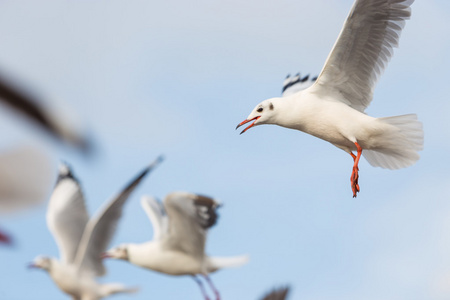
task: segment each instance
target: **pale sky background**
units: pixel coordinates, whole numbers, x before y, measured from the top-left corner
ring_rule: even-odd
[[[0,147],[5,148],[25,143],[41,146],[57,160],[62,159],[71,164],[84,189],[90,211],[94,212],[144,166],[162,153],[167,160],[150,175],[130,199],[112,244],[147,241],[152,235],[151,226],[139,204],[140,195],[149,194],[162,198],[172,190],[184,190],[213,196],[224,202],[218,224],[210,231],[207,252],[213,255],[250,254],[250,264],[237,269],[223,270],[211,276],[224,299],[243,300],[257,299],[270,288],[285,284],[292,285],[291,300],[380,300],[450,300],[450,106],[449,102],[450,2],[446,0],[417,0],[412,7],[412,18],[407,23],[393,58],[377,87],[368,114],[377,117],[416,113],[424,124],[425,147],[417,164],[405,169],[394,171],[371,167],[363,158],[360,164],[360,195],[353,200],[349,180],[352,164],[350,156],[332,145],[297,131],[274,126],[258,126],[241,136],[234,129],[261,100],[279,95],[284,77],[289,73],[318,74],[352,5],[353,0],[241,1],[182,1],[106,0],[102,1],[34,0],[0,0],[0,71],[19,79],[31,89],[47,96],[49,102],[75,110],[96,142],[98,155],[89,159],[54,143],[39,132],[4,113],[0,117]],[[0,247],[0,299],[71,299],[57,288],[45,272],[26,269],[26,264],[39,254],[58,256],[57,247],[45,224],[45,204],[34,209],[1,219],[0,228],[15,236],[14,248]],[[115,299],[203,299],[197,286],[190,277],[172,277],[141,269],[121,261],[107,261],[108,275],[100,280],[120,282],[142,288],[138,294],[111,297]]]

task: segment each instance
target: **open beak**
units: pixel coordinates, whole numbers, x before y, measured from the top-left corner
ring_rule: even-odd
[[[261,116],[256,116],[258,117],[255,117],[251,119],[247,119],[238,124],[236,128],[237,129],[243,125],[254,120],[254,122],[252,123],[247,127],[239,134],[241,134],[245,132],[249,129],[255,125],[256,119],[257,121],[260,117]]]
[[[100,258],[103,259],[109,258],[113,257],[106,252],[102,252],[104,253],[101,253]]]

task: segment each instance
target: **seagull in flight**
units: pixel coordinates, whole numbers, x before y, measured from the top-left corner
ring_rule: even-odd
[[[99,283],[94,279],[99,276],[103,276],[106,272],[101,256],[108,246],[113,236],[122,213],[123,206],[130,195],[143,179],[162,159],[158,158],[155,162],[148,166],[142,171],[119,193],[104,205],[96,215],[89,219],[88,213],[86,209],[84,197],[79,183],[68,166],[64,164],[61,165],[56,185],[48,205],[47,216],[47,224],[57,243],[61,259],[39,256],[29,266],[33,268],[39,268],[47,271],[54,282],[64,292],[72,296],[74,300],[98,300],[113,294],[135,292],[136,288],[129,288],[117,283]]]
[[[240,266],[248,261],[248,255],[229,257],[210,257],[205,252],[205,247],[207,232],[209,228],[215,225],[218,217],[217,210],[219,203],[212,198],[187,192],[171,192],[164,200],[164,204],[149,196],[144,196],[141,201],[141,205],[148,216],[153,226],[154,234],[153,240],[140,244],[123,244],[113,248],[105,253],[103,257],[126,260],[137,266],[170,275],[191,275],[198,284],[205,299],[209,299],[199,275],[203,277],[214,292],[216,299],[220,299],[220,295],[210,279],[209,274],[223,268]]]
[[[390,169],[398,169],[410,166],[419,159],[418,151],[423,150],[423,129],[415,114],[409,114],[391,117],[375,118],[367,115],[364,111],[371,102],[375,85],[388,63],[393,53],[393,48],[398,46],[399,38],[406,21],[411,15],[410,7],[414,0],[356,0],[330,53],[321,72],[315,81],[310,87],[282,97],[267,99],[257,105],[246,119],[240,123],[236,128],[253,121],[241,134],[256,125],[273,124],[292,129],[299,130],[329,142],[352,156],[353,166],[350,180],[354,198],[360,190],[358,164],[362,154],[372,166]]]
[[[52,161],[49,156],[37,147],[25,146],[17,146],[0,152],[0,214],[9,213],[47,200],[53,186],[56,174],[56,162]],[[85,154],[91,154],[93,150],[92,142],[85,133],[80,130],[77,125],[67,121],[61,114],[61,110],[54,105],[47,105],[43,98],[26,90],[19,84],[11,80],[2,72],[0,78],[0,97],[1,109],[8,107],[19,114],[31,123],[40,128],[51,137],[60,142],[69,145]],[[4,232],[0,230],[0,243],[12,244],[13,238]]]

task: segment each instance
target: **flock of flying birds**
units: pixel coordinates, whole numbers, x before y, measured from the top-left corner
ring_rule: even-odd
[[[0,157],[0,209],[9,212],[45,199],[47,186],[55,185],[47,209],[47,224],[59,248],[60,259],[38,256],[29,267],[44,269],[59,288],[74,299],[83,300],[101,299],[113,294],[136,292],[135,288],[116,283],[99,284],[95,278],[106,274],[103,259],[108,258],[125,260],[134,265],[170,275],[191,275],[198,284],[205,299],[210,299],[202,281],[207,283],[214,294],[215,299],[220,299],[219,291],[212,283],[209,274],[223,268],[240,266],[248,262],[248,256],[222,257],[208,256],[205,252],[206,235],[209,228],[216,224],[219,203],[211,197],[184,192],[172,192],[161,202],[149,196],[142,196],[141,204],[152,224],[154,233],[153,240],[140,244],[123,244],[107,250],[121,216],[123,206],[133,191],[146,176],[162,161],[161,156],[141,171],[114,197],[103,206],[96,215],[90,218],[86,210],[85,201],[79,182],[68,164],[60,164],[56,186],[51,176],[40,176],[49,165],[44,155],[33,149],[27,148],[3,153]],[[418,153],[423,147],[423,136],[422,125],[414,114],[391,117],[376,118],[366,115],[364,111],[371,101],[376,83],[391,57],[398,41],[406,20],[410,17],[410,6],[415,0],[356,0],[345,22],[341,32],[319,75],[314,78],[297,76],[285,78],[282,97],[265,100],[256,106],[247,118],[235,128],[251,122],[241,133],[256,125],[273,124],[302,131],[327,141],[350,154],[354,160],[350,180],[354,198],[360,190],[358,179],[358,164],[362,154],[372,166],[393,169],[403,168],[411,165],[419,159]],[[57,139],[88,153],[92,147],[89,139],[38,104],[39,99],[35,99],[4,79],[0,78],[0,99],[8,106],[20,112]],[[288,288],[281,288],[264,296],[264,300],[281,300],[287,298]],[[0,231],[0,241],[10,243],[10,237]],[[27,173],[31,165],[36,170],[35,175]],[[27,186],[22,184],[25,175]]]

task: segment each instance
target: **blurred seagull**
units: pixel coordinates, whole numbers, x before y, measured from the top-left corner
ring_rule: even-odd
[[[46,200],[51,192],[51,188],[54,183],[56,174],[54,170],[55,164],[46,153],[35,147],[29,146],[19,146],[0,153],[0,215],[9,214],[30,206],[40,203]],[[0,232],[0,242],[8,244],[12,244],[12,238],[4,232]]]
[[[112,294],[134,292],[135,290],[116,283],[101,284],[96,282],[95,277],[104,275],[106,271],[100,255],[105,251],[116,229],[118,221],[121,216],[123,206],[130,195],[142,180],[162,159],[158,158],[155,162],[144,169],[117,195],[104,205],[98,214],[90,219],[86,209],[84,197],[79,183],[75,178],[67,165],[61,165],[58,179],[49,203],[47,213],[47,224],[57,243],[60,253],[60,260],[53,258],[38,256],[29,267],[40,268],[48,272],[52,279],[61,290],[78,300],[97,300]]]
[[[4,77],[0,77],[0,101],[23,115],[43,129],[50,135],[58,140],[68,144],[86,153],[90,153],[92,150],[92,143],[85,134],[81,132],[79,128],[76,128],[75,124],[70,124],[64,117],[59,115],[62,113],[54,108],[56,107],[46,107],[44,101],[35,95],[26,91],[22,88],[8,80]]]
[[[423,150],[423,134],[422,125],[415,114],[381,118],[370,117],[363,112],[371,101],[375,84],[392,56],[394,47],[397,47],[401,31],[411,14],[410,6],[415,0],[356,0],[337,40],[322,70],[314,84],[308,88],[282,98],[272,98],[259,103],[246,119],[238,124],[237,128],[254,120],[241,134],[256,125],[273,124],[302,131],[327,141],[350,154],[354,162],[350,180],[354,198],[360,190],[358,182],[358,164],[364,148],[364,156],[372,166],[393,169],[403,168],[414,164],[419,158],[418,151]],[[356,155],[351,152],[356,150]]]
[[[283,288],[275,289],[264,296],[261,300],[283,300],[287,299],[287,296],[289,292],[289,287],[285,287]]]
[[[9,213],[46,200],[54,183],[56,164],[44,153],[36,148],[23,146],[0,153],[0,214]],[[62,142],[71,145],[87,154],[91,153],[93,143],[74,124],[70,123],[56,106],[44,106],[45,102],[37,96],[25,91],[20,85],[14,84],[4,76],[0,76],[0,102],[6,105],[46,131],[50,135]],[[4,232],[0,232],[0,243],[11,244],[12,238]]]
[[[212,198],[185,192],[173,192],[166,196],[163,204],[151,197],[145,196],[141,199],[141,204],[148,216],[153,226],[154,232],[154,240],[141,244],[123,244],[111,249],[104,254],[104,258],[112,258],[125,260],[140,267],[171,275],[191,275],[198,284],[205,299],[209,299],[201,281],[198,275],[203,276],[215,294],[216,299],[220,299],[219,293],[212,283],[208,274],[223,268],[240,266],[248,261],[248,256],[222,257],[210,257],[205,254],[206,231],[216,223],[218,217],[216,209],[221,205]]]

